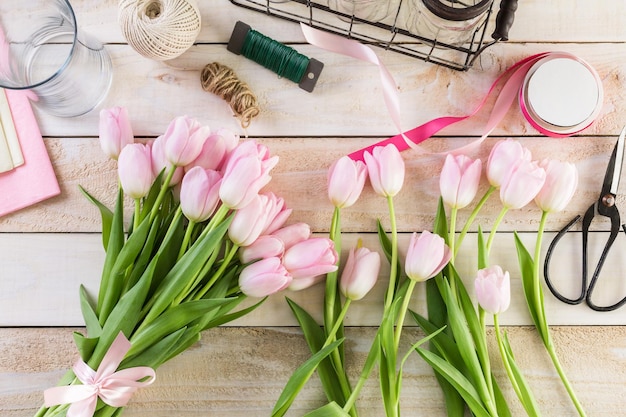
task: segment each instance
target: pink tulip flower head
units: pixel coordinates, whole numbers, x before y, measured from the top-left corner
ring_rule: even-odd
[[[213,213],[217,207],[219,200],[219,188],[221,184],[221,175],[218,171],[206,170],[198,166],[188,171],[183,177],[180,190],[180,205],[184,215],[191,221],[196,222],[202,222],[208,219]]]
[[[184,174],[184,170],[183,167],[176,167],[171,164],[166,157],[164,146],[164,136],[159,136],[152,142],[151,151],[153,175],[158,176],[163,170],[163,180],[173,168],[174,170],[170,184],[173,186],[179,184]]]
[[[350,251],[340,279],[340,290],[347,299],[356,300],[362,299],[374,286],[377,281],[381,263],[379,252],[373,252],[363,246],[359,248],[352,248]]]
[[[511,139],[500,141],[493,147],[489,156],[486,168],[486,175],[490,184],[495,187],[500,187],[511,171],[519,164],[523,161],[530,161],[532,157],[530,151],[522,146],[519,142]]]
[[[220,170],[229,152],[232,151],[238,142],[239,138],[237,135],[227,129],[219,129],[218,131],[211,133],[204,143],[201,151],[197,158],[184,168],[187,170],[195,166],[200,166],[206,169],[216,170]]]
[[[292,213],[292,209],[286,208],[284,199],[275,195],[276,194],[270,192],[265,194],[267,196],[268,216],[266,220],[266,224],[263,230],[262,234],[270,234],[282,227]]]
[[[122,107],[113,107],[113,108],[101,110],[99,116],[99,138],[101,147],[106,156],[112,159],[117,160],[121,151],[126,145],[134,142],[134,137],[127,110]]]
[[[445,159],[440,178],[440,190],[443,201],[451,207],[459,209],[463,208],[470,204],[477,192],[481,176],[482,168],[482,163],[480,159],[473,160],[464,155],[459,155],[455,156],[448,154]]]
[[[511,297],[510,292],[510,278],[508,272],[504,272],[500,266],[495,265],[491,267],[479,270],[476,278],[474,282],[476,299],[481,307],[486,311],[492,314],[498,314],[507,310],[510,304]]]
[[[132,198],[137,199],[142,198],[147,195],[155,179],[152,169],[151,151],[149,146],[139,143],[134,143],[125,146],[120,153],[118,160],[118,173],[123,192]]]
[[[424,231],[420,234],[414,233],[411,237],[406,257],[405,266],[405,272],[410,279],[420,282],[425,281],[435,276],[447,265],[451,258],[451,252],[443,238],[428,231]]]
[[[361,161],[355,161],[347,156],[343,156],[334,163],[329,170],[327,185],[329,198],[333,205],[338,208],[343,208],[352,206],[358,199],[363,189],[367,176],[367,166]]]
[[[236,211],[228,230],[228,235],[231,241],[237,245],[243,247],[251,245],[262,233],[266,225],[269,209],[267,196],[257,194],[248,205]]]
[[[251,140],[239,144],[230,154],[223,169],[223,178],[222,185],[220,189],[220,198],[227,207],[235,209],[239,209],[247,205],[271,179],[270,172],[273,167],[278,163],[278,156],[270,157],[268,148]]]
[[[539,166],[537,162],[524,160],[510,172],[501,185],[500,190],[500,198],[503,205],[510,209],[518,209],[523,207],[533,200],[545,183],[546,173],[544,169]]]
[[[380,146],[373,149],[372,153],[368,152],[364,152],[364,158],[367,168],[371,184],[375,192],[380,195],[386,197],[393,197],[400,191],[403,185],[405,173],[405,165],[399,151],[392,143],[383,147]]]
[[[250,246],[242,247],[239,251],[239,257],[242,263],[248,263],[257,260],[273,257],[282,257],[285,249],[284,242],[279,238],[273,235],[262,235],[255,240]]]
[[[280,239],[284,244],[285,250],[293,246],[298,243],[306,240],[310,238],[311,234],[310,226],[306,223],[302,222],[298,222],[281,228],[273,232],[271,235],[276,237]]]
[[[185,116],[181,116],[174,119],[169,125],[163,136],[165,156],[169,162],[175,166],[185,166],[191,163],[200,155],[204,143],[211,134],[209,126],[202,126],[194,119]]]
[[[546,172],[546,179],[543,186],[535,198],[535,202],[540,209],[545,212],[558,212],[563,210],[569,203],[575,192],[578,185],[578,172],[574,164],[563,162],[556,160],[544,160],[539,164]]]
[[[296,290],[303,289],[320,281],[323,277],[323,275],[338,270],[338,255],[334,248],[332,240],[325,238],[311,238],[294,245],[285,251],[283,258],[283,264],[294,280],[290,285],[290,289]]]
[[[271,257],[256,262],[244,268],[240,274],[239,279],[239,286],[243,294],[252,297],[265,297],[285,289],[291,283],[292,278],[282,264],[280,259],[276,257]]]

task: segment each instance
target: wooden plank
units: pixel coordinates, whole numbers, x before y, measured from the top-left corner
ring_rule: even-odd
[[[290,375],[309,355],[299,330],[287,328],[219,328],[206,332],[201,342],[159,369],[156,383],[136,393],[123,414],[130,417],[163,417],[172,415],[190,417],[269,415],[275,401]],[[5,417],[32,416],[41,403],[43,390],[54,385],[77,356],[72,342],[71,329],[0,329],[0,413]],[[596,417],[621,415],[626,405],[626,397],[618,394],[626,382],[626,330],[622,327],[552,327],[554,342],[564,368],[583,406]],[[506,328],[518,362],[538,402],[542,415],[552,417],[576,414],[534,330],[523,328]],[[416,356],[408,361],[405,369],[402,395],[403,415],[445,417],[441,394],[430,368]],[[346,346],[350,376],[355,379],[366,356],[375,330],[368,328],[348,328],[346,332],[349,342]],[[307,411],[325,404],[319,380],[314,376],[301,393],[288,416],[301,416]],[[359,399],[360,415],[367,417],[379,416],[383,414],[375,371],[366,384]],[[516,416],[523,413],[500,364],[492,332],[488,332],[494,374]],[[419,332],[408,328],[401,347],[402,352],[421,337]]]
[[[116,164],[103,155],[96,138],[61,138],[46,138],[46,145],[61,187],[61,195],[13,214],[0,218],[0,232],[100,232],[100,217],[97,209],[89,203],[79,190],[79,184],[110,207],[114,205],[117,183]],[[257,139],[268,146],[272,154],[279,156],[280,162],[273,172],[273,178],[267,189],[283,197],[287,205],[294,210],[290,222],[302,221],[310,224],[313,230],[319,232],[328,231],[333,209],[327,197],[326,178],[328,169],[335,160],[376,138],[263,138]],[[534,159],[555,158],[576,164],[580,177],[578,190],[569,206],[561,213],[548,216],[548,230],[558,230],[577,214],[583,213],[599,194],[606,165],[615,142],[615,137],[578,137],[559,140],[533,137],[527,137],[520,140],[532,152]],[[412,151],[404,153],[407,170],[404,189],[394,198],[399,230],[406,232],[419,231],[432,228],[439,191],[439,174],[443,163],[440,155],[420,156]],[[342,227],[345,232],[366,232],[375,230],[375,220],[388,218],[386,202],[367,185],[358,203],[342,212]],[[526,208],[509,212],[498,230],[505,231],[536,231],[540,217],[540,211],[532,204]],[[497,195],[493,195],[480,213],[473,231],[479,223],[485,231],[490,229],[501,208],[501,204]],[[489,138],[474,156],[486,162],[490,149],[501,138]],[[467,142],[462,138],[439,138],[437,142],[459,144]],[[470,208],[459,212],[459,230],[469,215]],[[488,186],[484,178],[479,193],[484,193]],[[607,223],[599,219],[598,226],[607,230]],[[624,199],[620,197],[617,205],[624,205]],[[128,201],[127,214],[132,206]]]
[[[287,79],[279,79],[276,74],[245,58],[227,52],[224,45],[197,45],[176,65],[194,70],[180,70],[166,64],[145,59],[124,44],[107,46],[113,58],[114,76],[112,88],[101,108],[117,105],[127,107],[133,121],[133,127],[137,136],[158,136],[164,132],[169,122],[177,116],[187,114],[215,127],[231,127],[251,136],[286,137],[354,136],[359,137],[391,136],[398,133],[392,122],[384,103],[377,70],[373,65],[320,50],[310,45],[302,45],[302,52],[325,63],[324,71],[314,92],[309,94]],[[513,44],[496,46],[485,52],[478,64],[480,71],[460,72],[425,63],[388,51],[376,51],[396,80],[402,112],[401,117],[403,128],[407,130],[437,117],[467,115],[475,108],[499,75],[515,62],[532,54],[556,49],[570,52],[589,61],[600,74],[606,94],[603,110],[597,122],[584,133],[589,135],[616,134],[621,130],[625,108],[620,91],[626,59],[626,44],[559,44],[557,48],[552,44]],[[200,89],[199,68],[214,61],[230,66],[259,97],[261,112],[245,133],[240,129],[227,104],[216,96]],[[37,115],[44,136],[98,136],[98,110],[71,120],[53,117],[38,110]],[[536,131],[524,120],[515,104],[492,135],[499,136],[537,135]],[[490,100],[483,111],[473,118],[445,129],[441,134],[464,137],[481,135],[494,101]],[[427,148],[438,150],[448,150],[432,142]]]
[[[99,234],[31,234],[0,234],[2,277],[0,281],[0,326],[79,326],[84,324],[80,311],[78,289],[82,283],[95,298],[98,289],[104,256]],[[321,322],[324,285],[318,285],[304,291],[272,295],[258,310],[230,324],[242,326],[292,326],[297,324],[283,296],[289,296]],[[501,316],[501,323],[508,325],[527,325],[531,323],[523,293],[512,233],[502,233],[496,237],[490,260],[491,264],[497,264],[510,271],[512,284],[512,301],[510,309]],[[576,296],[580,290],[580,233],[570,233],[554,253],[550,275],[557,288],[570,297]],[[544,285],[547,316],[551,325],[625,325],[626,320],[622,310],[606,313],[593,312],[586,305],[570,306],[561,303],[550,294]],[[594,297],[598,305],[610,305],[626,295],[626,286],[622,273],[626,268],[626,260],[622,255],[626,249],[626,239],[618,239],[601,275]],[[353,304],[345,322],[353,326],[377,326],[382,316],[382,301],[388,280],[389,269],[384,261],[379,280],[373,291],[362,300]],[[472,294],[477,260],[474,235],[468,235],[455,264],[468,289]],[[345,234],[343,244],[344,252],[355,245],[358,238],[362,239],[365,247],[380,251],[376,234]],[[425,315],[425,286],[418,283],[411,306],[413,310]],[[604,242],[605,236],[596,234],[591,237],[592,248],[589,255],[594,265],[602,247],[597,241]],[[525,233],[520,236],[531,253],[534,249],[535,234]],[[410,235],[400,234],[401,259],[404,259]],[[548,241],[554,236],[548,233],[542,252],[543,260]],[[247,300],[248,305],[257,300]]]

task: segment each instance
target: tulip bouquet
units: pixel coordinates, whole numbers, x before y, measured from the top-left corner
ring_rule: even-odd
[[[458,236],[455,227],[458,210],[467,207],[475,197],[482,170],[482,162],[462,155],[447,155],[440,178],[441,199],[435,223],[436,232],[445,237],[454,254],[444,273],[428,284],[428,319],[414,314],[416,321],[427,334],[445,324],[449,326],[446,330],[433,338],[430,350],[418,349],[419,353],[435,370],[444,393],[449,416],[463,416],[467,405],[475,416],[510,416],[511,412],[491,372],[485,337],[485,313],[492,314],[499,353],[510,382],[528,416],[540,415],[531,390],[515,360],[510,341],[500,330],[498,316],[508,308],[510,301],[510,275],[498,265],[489,266],[489,255],[498,226],[509,210],[522,208],[533,200],[543,212],[533,258],[516,234],[515,238],[524,293],[531,317],[560,377],[580,415],[584,413],[558,360],[550,334],[544,307],[538,268],[542,237],[547,213],[564,209],[574,194],[578,182],[577,171],[572,164],[555,160],[532,161],[530,152],[517,141],[505,140],[497,143],[490,153],[486,168],[486,175],[490,185],[485,194],[473,210]],[[478,230],[478,269],[474,283],[474,292],[479,305],[475,308],[454,266],[460,245],[478,213],[491,194],[498,190],[503,206],[485,242],[480,226]],[[444,202],[450,209],[449,222],[446,216]]]
[[[118,162],[119,184],[115,208],[111,210],[83,189],[87,198],[97,206],[101,214],[103,243],[106,253],[99,292],[94,299],[81,286],[79,298],[88,334],[74,333],[80,358],[57,386],[44,391],[45,403],[36,416],[102,417],[119,415],[135,390],[154,381],[158,366],[183,352],[199,340],[202,332],[243,316],[256,308],[268,295],[288,288],[301,289],[315,282],[316,276],[335,270],[337,255],[329,238],[311,238],[308,225],[301,223],[283,226],[291,213],[283,199],[261,189],[271,181],[270,172],[279,159],[270,155],[266,147],[251,140],[242,142],[232,132],[222,129],[215,131],[186,116],[173,119],[163,135],[148,143],[135,143],[127,112],[122,107],[102,110],[100,117],[100,142],[106,154]],[[132,220],[124,221],[124,195],[134,201]],[[244,308],[239,305],[249,296],[262,299]]]

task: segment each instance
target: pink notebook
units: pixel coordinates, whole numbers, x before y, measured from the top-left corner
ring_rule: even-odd
[[[8,90],[5,90],[24,160],[24,164],[17,167],[10,171],[0,174],[0,216],[16,211],[51,197],[58,195],[60,191],[58,183],[29,100],[27,91]]]

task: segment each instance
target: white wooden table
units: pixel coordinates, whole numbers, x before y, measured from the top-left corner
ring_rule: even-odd
[[[269,188],[283,197],[294,211],[291,221],[306,221],[319,234],[327,233],[333,209],[325,196],[326,170],[340,156],[397,133],[384,105],[376,67],[306,45],[298,25],[239,8],[225,0],[200,2],[203,27],[197,43],[185,56],[187,71],[141,57],[126,44],[117,23],[117,1],[73,0],[80,26],[106,43],[114,64],[114,83],[103,107],[127,106],[138,138],[157,137],[174,117],[186,114],[216,127],[239,128],[226,103],[201,89],[198,68],[214,60],[229,66],[258,94],[262,111],[248,129],[249,136],[265,144],[281,158]],[[111,205],[116,183],[115,165],[101,154],[97,138],[98,111],[73,119],[58,119],[37,110],[36,114],[61,187],[61,195],[0,219],[0,414],[7,417],[32,415],[42,401],[42,390],[53,385],[76,358],[71,332],[82,326],[77,289],[82,282],[91,292],[97,290],[103,258],[98,211],[79,193],[78,184]],[[503,137],[518,137],[537,159],[553,157],[575,163],[580,173],[580,187],[566,211],[549,217],[548,230],[553,233],[596,199],[616,136],[626,122],[626,98],[623,81],[626,77],[626,2],[608,0],[521,1],[509,41],[487,49],[472,69],[461,73],[381,49],[374,49],[397,81],[404,124],[408,129],[438,116],[467,114],[475,107],[497,76],[517,60],[541,51],[562,50],[581,56],[598,70],[605,90],[605,103],[598,121],[579,136],[557,140],[540,136],[521,116],[516,104],[474,157],[486,158],[493,144]],[[308,357],[308,349],[282,296],[275,296],[252,314],[226,327],[208,331],[198,345],[159,369],[157,383],[135,395],[124,416],[267,416],[291,372]],[[561,360],[589,416],[623,416],[626,408],[626,310],[599,314],[583,306],[562,305],[546,292],[548,316]],[[545,416],[569,416],[575,413],[531,325],[520,286],[512,230],[520,231],[530,246],[541,215],[535,206],[508,214],[497,237],[492,261],[512,271],[514,303],[502,317],[518,359]],[[321,79],[311,94],[240,56],[227,52],[225,46],[236,20],[242,20],[271,38],[296,45],[298,50],[325,63]],[[396,203],[402,245],[406,248],[409,232],[431,229],[438,195],[438,176],[442,161],[441,156],[419,156],[411,151],[404,154],[408,172],[406,184]],[[346,320],[351,373],[358,373],[379,319],[385,270],[378,285],[364,301],[355,305]],[[444,416],[443,401],[430,368],[416,356],[405,374],[403,405],[408,416]],[[387,220],[385,203],[368,186],[358,204],[344,212],[345,248],[361,237],[369,247],[378,248],[374,231],[377,217]],[[626,239],[621,235],[604,271],[605,283],[598,291],[604,299],[625,295]],[[428,146],[445,150],[476,138],[489,115],[486,111],[467,121],[448,128]],[[312,379],[289,414],[295,417],[324,403],[319,381]],[[572,241],[556,260],[561,281],[577,280],[578,248]],[[375,375],[363,390],[360,407],[364,416],[383,415]],[[320,316],[321,285],[290,296]],[[495,371],[517,416],[523,414],[495,356]],[[501,206],[495,197],[477,219],[488,230]],[[475,254],[469,244],[459,266],[468,276],[475,267]],[[423,287],[419,287],[412,308],[423,309]],[[407,342],[420,336],[416,328],[407,330]],[[595,252],[604,244],[600,237],[594,246]],[[621,197],[617,204],[626,207]]]

